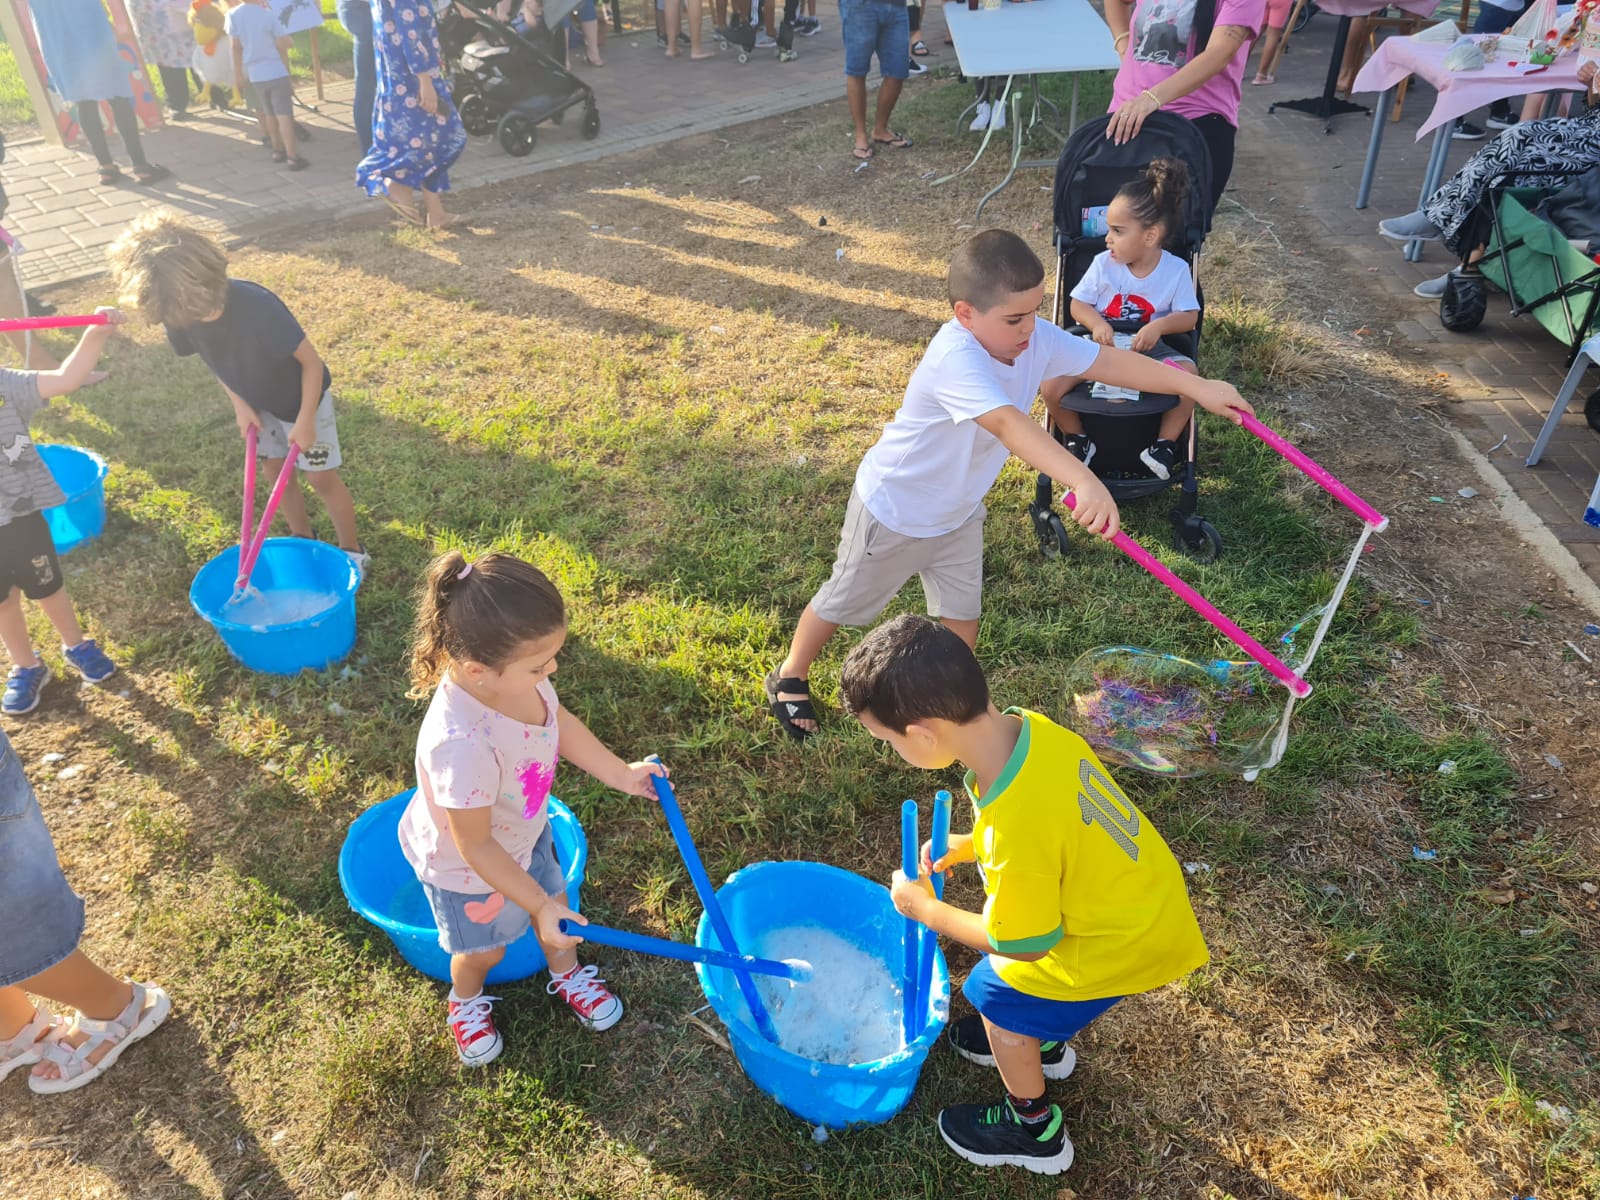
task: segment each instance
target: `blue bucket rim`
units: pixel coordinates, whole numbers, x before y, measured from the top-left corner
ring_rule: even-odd
[[[863,1071],[874,1074],[895,1068],[930,1052],[944,1025],[932,1020],[917,1038],[887,1056],[850,1064],[829,1063],[796,1054],[766,1040],[745,1016],[742,998],[736,1007],[726,1004],[722,992],[712,989],[710,974],[714,968],[698,962],[693,966],[704,995],[730,1032],[736,1024],[757,1052],[814,1078],[842,1082],[859,1082]],[[888,893],[887,887],[859,874],[829,864],[803,860],[763,860],[748,865],[731,874],[717,892],[738,882],[746,882],[743,877],[774,868],[803,866],[838,875]],[[702,911],[695,938],[696,945],[716,944],[706,912]],[[949,1003],[949,975],[945,966],[943,983],[930,999]],[[934,979],[939,980],[943,953],[936,953]]]
[[[320,624],[344,601],[354,596],[362,582],[361,574],[346,552],[319,540],[294,537],[270,537],[263,545],[263,552],[273,543],[300,543],[314,548],[317,554],[337,553],[346,560],[349,573],[346,580],[346,586],[336,603],[328,609],[298,621],[265,627],[274,633],[298,630]],[[189,590],[190,603],[195,612],[215,628],[257,635],[262,631],[253,625],[234,622],[203,607],[197,593],[201,579],[209,572],[222,569],[218,565],[232,555],[236,564],[240,547],[235,543],[207,561],[197,572]],[[229,569],[236,575],[238,566]]]
[[[416,938],[437,939],[438,930],[407,924],[374,909],[363,901],[358,901],[351,874],[355,836],[359,828],[374,821],[391,805],[403,800],[408,803],[417,790],[413,786],[365,809],[349,824],[337,861],[337,874],[341,889],[351,910],[388,933]],[[567,806],[553,795],[548,795],[546,802],[551,827],[561,826],[574,835],[570,839],[577,847],[577,854],[565,873],[570,886],[573,879],[583,875],[588,855],[587,840],[575,815]]]
[[[77,491],[66,495],[64,503],[69,504],[83,498],[103,486],[109,467],[106,459],[96,452],[87,448],[71,444],[57,443],[36,443],[36,447],[41,453],[42,458],[44,449],[55,449],[75,452],[88,458],[95,465],[95,475],[91,482]]]

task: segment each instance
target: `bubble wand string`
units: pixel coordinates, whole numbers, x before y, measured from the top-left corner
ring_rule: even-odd
[[[1231,640],[1250,657],[1287,687],[1294,696],[1303,698],[1311,693],[1311,687],[1305,680],[1227,617],[1193,588],[1178,577],[1129,536],[1119,531],[1111,539],[1115,546],[1137,562],[1164,584],[1195,611]],[[1075,497],[1069,492],[1062,496],[1062,504],[1071,511],[1076,507]]]
[[[687,826],[670,782],[665,776],[652,774],[651,780],[669,827],[713,930],[723,949],[738,957],[738,948]],[[756,1029],[768,1041],[776,1044],[778,1040],[776,1030],[749,971],[735,967],[732,973],[749,1009]],[[660,763],[659,757],[652,755],[649,761]]]
[[[930,863],[936,863],[947,854],[952,800],[950,792],[942,789],[937,791],[934,799],[930,843]],[[937,933],[923,926],[922,936],[921,961],[919,971],[919,999],[924,1005],[931,994],[937,944]],[[945,872],[932,872],[931,881],[935,897],[942,900],[945,886]]]
[[[903,1011],[902,1018],[904,1043],[910,1046],[917,1034],[919,947],[919,923],[908,916],[904,921],[903,940],[904,950],[903,973]],[[902,871],[906,879],[915,881],[919,874],[917,835],[919,814],[917,802],[913,799],[903,801],[901,816],[902,834]]]
[[[559,923],[560,932],[600,945],[682,962],[698,963],[730,970],[765,974],[801,983],[809,982],[813,974],[811,963],[801,959],[775,960],[735,954],[594,924],[579,924],[563,918]]]

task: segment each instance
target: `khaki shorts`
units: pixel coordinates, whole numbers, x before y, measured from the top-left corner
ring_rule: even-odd
[[[841,625],[865,625],[877,617],[914,574],[921,578],[930,617],[974,621],[981,615],[983,535],[986,508],[981,504],[960,528],[936,537],[911,537],[890,529],[877,520],[854,493],[847,509],[833,574],[811,600],[812,610],[825,621]]]

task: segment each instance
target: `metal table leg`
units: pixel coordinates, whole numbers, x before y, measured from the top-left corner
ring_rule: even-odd
[[[1369,201],[1385,128],[1389,122],[1397,91],[1397,87],[1390,87],[1381,93],[1376,111],[1355,205],[1356,210],[1365,210]]]
[[[1418,202],[1419,209],[1438,187],[1442,179],[1450,145],[1454,122],[1445,122],[1436,130]],[[1413,241],[1406,244],[1405,257],[1408,262],[1419,261],[1423,242]]]
[[[975,219],[980,220],[984,208],[989,201],[1006,189],[1016,175],[1021,159],[1023,132],[1021,117],[1021,92],[1014,92],[1012,96],[1012,113],[1013,145],[1011,162],[1007,173],[1000,183],[981,199],[977,207]]]
[[[993,127],[992,121],[986,128],[979,146],[972,160],[965,166],[932,182],[933,186],[941,185],[957,178],[973,168],[982,157],[992,137]],[[1003,105],[1011,94],[1015,76],[1007,76],[1000,98],[995,102]]]

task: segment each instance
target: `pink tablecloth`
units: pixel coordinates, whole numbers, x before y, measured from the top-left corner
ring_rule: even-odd
[[[1415,16],[1422,17],[1430,16],[1438,7],[1442,0],[1318,0],[1317,8],[1322,12],[1337,16],[1364,17],[1372,15],[1391,5]]]
[[[1392,37],[1382,42],[1357,76],[1353,90],[1359,92],[1383,92],[1412,74],[1418,76],[1438,90],[1437,102],[1416,135],[1416,139],[1446,123],[1499,99],[1545,91],[1583,91],[1586,86],[1577,80],[1577,55],[1568,53],[1546,68],[1530,74],[1524,63],[1513,69],[1504,55],[1493,57],[1482,70],[1457,72],[1444,69],[1443,61],[1451,46],[1445,43],[1419,43],[1407,37]],[[1319,1],[1319,7],[1327,12],[1327,6]]]

